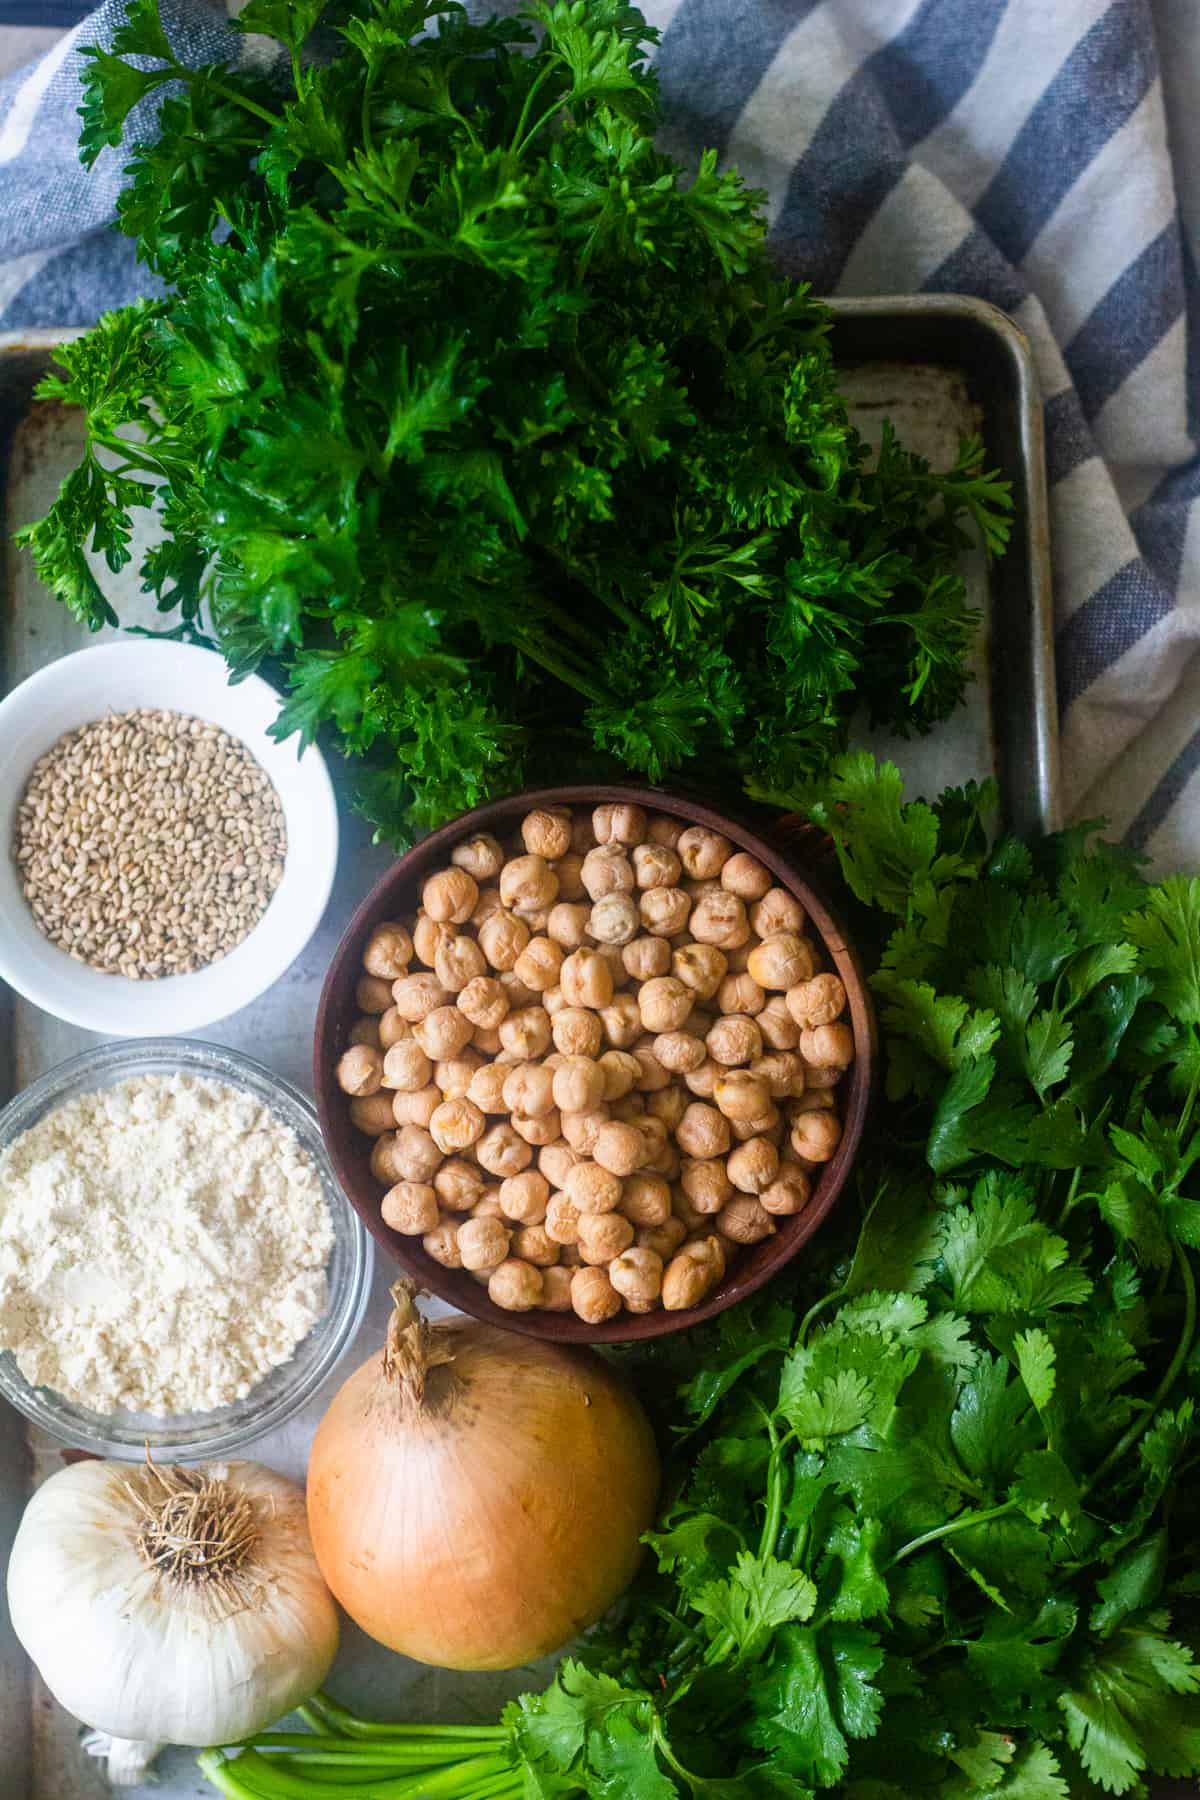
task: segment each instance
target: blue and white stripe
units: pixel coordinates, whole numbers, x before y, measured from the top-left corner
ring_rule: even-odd
[[[978,294],[1013,312],[1033,343],[1044,392],[1051,489],[1066,805],[1073,814],[1102,814],[1160,866],[1200,863],[1200,108],[1200,0],[648,0],[643,11],[663,35],[657,62],[665,106],[664,144],[687,162],[709,144],[767,193],[771,243],[782,265],[830,294],[955,290]],[[136,290],[139,277],[120,239],[93,235],[112,213],[120,161],[110,154],[90,179],[73,163],[77,60],[69,43],[0,90],[0,326],[81,322]],[[224,37],[220,0],[163,0],[170,35],[193,61],[219,53]],[[107,38],[122,8],[111,0],[81,26],[81,42]]]

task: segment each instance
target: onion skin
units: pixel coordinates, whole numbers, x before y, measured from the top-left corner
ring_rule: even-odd
[[[418,1327],[436,1359],[421,1370],[422,1393],[413,1396],[379,1352],[344,1383],[318,1428],[309,1467],[308,1510],[313,1547],[326,1582],[351,1618],[374,1639],[417,1661],[460,1670],[507,1669],[554,1651],[604,1614],[629,1584],[641,1558],[640,1536],[652,1525],[660,1476],[653,1434],[639,1403],[611,1369],[591,1351],[524,1338],[470,1320]]]

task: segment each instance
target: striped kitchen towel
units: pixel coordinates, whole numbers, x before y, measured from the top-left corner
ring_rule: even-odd
[[[782,266],[831,295],[953,290],[983,296],[1013,314],[1032,340],[1044,390],[1051,489],[1065,806],[1073,817],[1101,815],[1160,867],[1200,865],[1200,113],[1200,0],[648,0],[643,9],[663,38],[658,56],[668,147],[687,163],[709,144],[767,193],[772,242]],[[107,41],[123,5],[108,0],[32,68],[0,85],[0,327],[85,322],[147,287],[124,239],[98,231],[113,215],[122,157],[107,151],[89,177],[74,156],[79,43]],[[223,7],[209,0],[162,0],[166,28],[185,60],[256,54],[253,40],[230,40]]]

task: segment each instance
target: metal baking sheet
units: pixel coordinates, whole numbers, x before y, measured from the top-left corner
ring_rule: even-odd
[[[953,297],[835,302],[834,347],[852,414],[868,436],[888,417],[906,443],[942,467],[952,459],[962,433],[981,428],[992,456],[1016,485],[1017,519],[1009,555],[989,570],[973,555],[966,568],[973,601],[983,615],[970,702],[928,739],[895,744],[867,740],[896,757],[915,792],[935,792],[949,781],[997,774],[1008,821],[1019,829],[1045,829],[1057,823],[1057,756],[1044,474],[1039,409],[1027,345],[1011,321],[983,303]],[[44,511],[80,448],[79,420],[57,405],[33,401],[33,391],[66,332],[0,336],[0,480],[5,496],[0,572],[0,690],[7,691],[44,663],[94,640],[35,582],[27,556],[11,549],[11,531]],[[324,923],[306,951],[277,984],[248,1008],[198,1035],[245,1050],[307,1089],[311,1030],[319,984],[342,925],[388,859],[343,806],[341,868]],[[0,1593],[0,1800],[99,1800],[111,1790],[80,1749],[77,1724],[50,1700],[13,1639]],[[503,1699],[541,1683],[545,1669],[460,1677],[404,1661],[379,1649],[348,1625],[330,1686],[340,1696],[386,1715],[493,1720]],[[0,985],[0,1104],[48,1068],[99,1040],[38,1011]],[[0,1568],[30,1486],[62,1464],[62,1447],[34,1431],[0,1401]],[[381,1340],[389,1270],[377,1266],[374,1294],[358,1343],[305,1414],[254,1446],[259,1459],[302,1480],[311,1434],[333,1387]],[[161,1758],[155,1793],[163,1800],[196,1800],[213,1792],[196,1772],[193,1753],[174,1749]],[[125,622],[159,623],[138,591],[132,566],[118,578],[102,575]]]

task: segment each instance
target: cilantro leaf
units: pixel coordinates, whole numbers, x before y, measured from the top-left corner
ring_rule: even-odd
[[[1169,876],[1159,888],[1148,891],[1145,906],[1125,917],[1125,934],[1139,950],[1139,967],[1151,977],[1156,995],[1184,1025],[1200,1023],[1200,879],[1177,876]]]
[[[745,1550],[739,1554],[727,1578],[707,1583],[691,1596],[691,1605],[718,1630],[730,1633],[738,1661],[752,1661],[760,1655],[774,1631],[791,1620],[803,1621],[810,1617],[816,1604],[817,1589],[806,1575],[773,1557],[757,1558]]]

